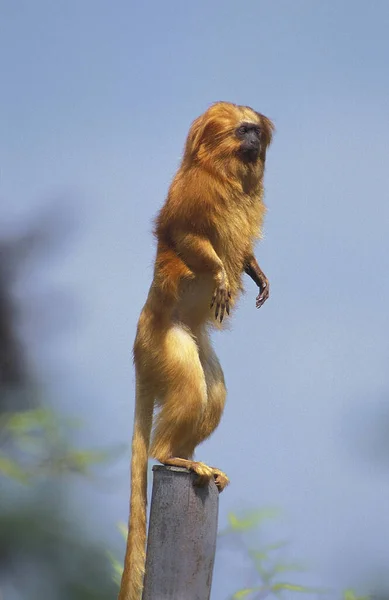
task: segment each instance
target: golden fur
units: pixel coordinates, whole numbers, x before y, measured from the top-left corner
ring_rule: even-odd
[[[236,301],[242,286],[242,275],[245,269],[264,291],[268,282],[254,259],[253,246],[260,234],[265,210],[263,202],[263,179],[266,149],[271,142],[273,126],[270,120],[248,107],[219,101],[192,123],[187,139],[182,163],[170,187],[167,199],[156,220],[155,234],[158,241],[154,275],[146,303],[140,315],[134,347],[134,358],[136,374],[136,405],[132,448],[130,521],[124,571],[118,600],[140,600],[143,586],[146,535],[147,461],[149,456],[165,464],[184,466],[196,472],[201,484],[213,477],[221,491],[229,481],[221,471],[192,460],[195,448],[215,430],[222,415],[226,394],[223,372],[209,339],[208,330],[210,326],[222,327],[220,322]],[[242,144],[235,133],[241,122],[258,125],[261,141],[259,153],[255,160],[245,161],[239,153]],[[153,436],[149,444],[155,406],[160,409],[154,421]],[[265,295],[257,297],[257,306],[261,305],[268,295],[268,287]]]

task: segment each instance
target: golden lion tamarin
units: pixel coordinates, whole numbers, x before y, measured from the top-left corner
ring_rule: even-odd
[[[156,220],[155,232],[157,247],[154,275],[146,303],[140,315],[134,347],[134,359],[136,375],[136,400],[132,449],[130,520],[124,570],[118,600],[140,600],[143,585],[146,533],[147,463],[149,456],[165,464],[185,467],[197,473],[200,485],[213,478],[221,492],[229,480],[223,472],[192,459],[196,447],[214,431],[220,420],[225,403],[226,389],[222,369],[210,342],[208,331],[212,325],[220,328],[225,316],[229,314],[242,288],[242,275],[244,270],[260,288],[255,305],[260,308],[269,295],[269,282],[257,264],[252,247],[260,235],[265,209],[263,202],[263,180],[266,150],[271,141],[274,126],[269,119],[250,108],[225,102],[217,102],[193,122],[188,135],[182,163],[170,187],[167,199]],[[155,419],[151,445],[150,438],[155,406],[160,409]]]

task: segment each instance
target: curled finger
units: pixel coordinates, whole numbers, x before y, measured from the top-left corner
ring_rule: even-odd
[[[216,321],[217,319],[219,314],[220,304],[218,301],[216,305],[215,316]]]
[[[220,321],[220,323],[222,323],[224,316],[225,310],[225,306],[227,306],[223,303],[224,304],[221,304]]]

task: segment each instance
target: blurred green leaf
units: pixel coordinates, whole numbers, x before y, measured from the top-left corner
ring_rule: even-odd
[[[125,540],[127,540],[128,532],[128,526],[124,523],[119,523],[118,526],[118,528],[124,539]]]
[[[281,541],[270,544],[267,545],[263,547],[263,551],[267,552],[271,552],[272,551],[277,550],[286,546],[289,544],[289,541],[285,540],[281,540]]]
[[[120,587],[120,584],[123,572],[123,564],[117,560],[115,556],[111,553],[108,553],[113,569],[113,573],[112,577],[114,582]],[[123,523],[119,523],[117,526],[119,531],[125,540],[127,540],[128,532],[128,526]]]
[[[274,592],[285,590],[302,593],[321,593],[325,591],[317,588],[313,588],[300,585],[287,583],[285,582],[281,582],[279,583],[275,583],[271,586],[271,590]]]
[[[27,484],[29,481],[29,476],[26,471],[19,466],[17,462],[7,457],[2,453],[0,453],[0,474],[20,482],[20,483]]]
[[[251,529],[257,526],[265,520],[275,518],[281,514],[279,510],[275,508],[267,508],[260,510],[247,512],[240,518],[234,513],[229,513],[228,518],[229,526],[232,531],[246,531]]]
[[[113,573],[112,577],[117,586],[120,586],[122,576],[123,572],[123,566],[115,557],[112,552],[108,552],[107,554],[110,561],[113,569]]]
[[[288,564],[279,564],[275,565],[273,569],[273,573],[276,574],[287,572],[302,572],[306,571],[306,567],[300,564],[296,563],[292,563]]]
[[[53,413],[47,409],[40,408],[32,410],[22,411],[14,413],[2,413],[0,420],[0,424],[6,428],[10,433],[20,434],[24,432],[40,429],[46,429],[55,427],[56,419]]]
[[[261,588],[256,587],[254,588],[248,588],[237,591],[232,597],[232,600],[241,600],[246,597],[255,592],[260,590]]]
[[[63,462],[65,467],[70,471],[82,474],[86,474],[89,467],[93,464],[98,464],[104,462],[107,458],[107,452],[101,451],[91,451],[69,450],[67,454],[63,458]]]
[[[262,562],[265,560],[268,560],[269,556],[267,552],[265,551],[250,551],[250,554],[255,561]]]
[[[8,434],[3,438],[7,444],[7,460],[3,460],[3,466],[0,470],[9,477],[27,482],[27,477],[22,475],[28,471],[28,480],[33,476],[42,477],[55,474],[60,476],[65,472],[77,473],[84,476],[89,474],[89,467],[99,464],[118,457],[123,450],[123,446],[115,448],[100,450],[82,450],[72,448],[68,440],[68,429],[77,422],[70,419],[63,419],[50,410],[39,408],[38,409],[22,411],[15,413],[3,413],[0,417],[0,430]]]
[[[369,600],[370,596],[359,596],[355,594],[354,590],[350,589],[348,589],[343,592],[343,599],[346,600]]]

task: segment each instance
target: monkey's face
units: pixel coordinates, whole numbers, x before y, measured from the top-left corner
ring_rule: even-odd
[[[188,135],[184,159],[210,163],[228,168],[228,163],[234,171],[237,165],[236,160],[241,163],[249,164],[264,163],[266,155],[266,148],[270,144],[274,127],[272,123],[268,118],[248,107],[225,102],[218,102],[213,105],[202,115],[195,120]]]
[[[244,162],[256,162],[261,154],[263,154],[263,150],[265,145],[265,139],[260,124],[257,122],[253,122],[245,121],[238,126],[235,131],[235,134],[240,143],[238,151],[238,154]]]

